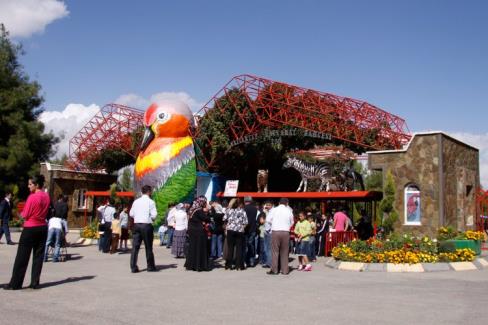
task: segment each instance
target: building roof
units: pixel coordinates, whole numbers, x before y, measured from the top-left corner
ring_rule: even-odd
[[[417,132],[413,134],[411,139],[403,149],[399,149],[375,151],[368,151],[367,154],[377,154],[392,153],[407,152],[412,142],[416,136],[418,136],[435,135],[440,134],[460,144],[470,148],[474,150],[479,151],[479,149],[464,142],[442,131],[429,131],[425,132]]]
[[[42,162],[41,165],[45,165],[48,172],[49,171],[58,171],[74,173],[81,174],[92,174],[109,175],[104,171],[96,171],[80,170],[76,170],[69,167],[63,166],[65,165],[54,164],[47,162]]]

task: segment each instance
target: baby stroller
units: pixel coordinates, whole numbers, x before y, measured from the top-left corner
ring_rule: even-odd
[[[67,250],[67,245],[65,233],[64,231],[61,231],[60,246],[59,261],[62,262],[66,261],[70,259],[70,255]],[[45,257],[45,261],[47,261],[50,256],[51,260],[54,256],[55,246],[55,242],[51,242],[49,245],[48,249],[47,254]]]

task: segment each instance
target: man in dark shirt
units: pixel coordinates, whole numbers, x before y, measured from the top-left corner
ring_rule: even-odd
[[[12,212],[12,194],[10,191],[6,191],[5,199],[0,202],[0,221],[1,225],[0,230],[0,241],[2,237],[5,232],[5,234],[6,240],[8,245],[14,245],[14,244],[11,239],[8,222],[11,218]]]
[[[62,194],[58,196],[58,200],[55,205],[54,208],[55,211],[54,216],[61,219],[67,220],[68,208],[68,203],[67,205],[68,197]]]
[[[363,208],[361,211],[361,217],[358,223],[355,228],[356,228],[358,235],[359,239],[362,240],[367,240],[373,236],[373,228],[370,222],[365,210]]]
[[[244,209],[246,213],[248,220],[248,224],[246,230],[246,241],[245,250],[246,248],[245,255],[246,259],[245,260],[247,267],[255,267],[256,246],[256,242],[257,238],[256,234],[257,226],[257,219],[258,209],[253,202],[251,197],[245,197],[244,200],[245,205]]]

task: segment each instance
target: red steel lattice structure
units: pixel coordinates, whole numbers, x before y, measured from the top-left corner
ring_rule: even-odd
[[[365,102],[270,80],[250,75],[240,75],[233,78],[213,97],[207,103],[196,115],[202,116],[212,110],[223,111],[229,109],[235,110],[237,118],[226,127],[231,141],[238,140],[246,136],[256,134],[267,128],[280,129],[285,126],[315,132],[325,133],[336,139],[356,144],[366,149],[375,150],[401,148],[410,138],[407,126],[403,119]],[[130,133],[142,126],[143,112],[133,108],[116,104],[107,104],[70,140],[69,164],[76,169],[88,169],[87,162],[107,148],[119,148],[136,157],[137,150]],[[205,153],[210,151],[212,144],[211,138],[204,147],[196,145],[200,166],[210,170],[215,163]],[[240,105],[235,97],[230,95],[235,89],[244,97],[247,105]],[[226,94],[232,105],[224,107],[220,104],[219,99]],[[191,132],[195,138],[201,133],[198,126]],[[213,118],[218,119],[220,114],[213,114]],[[373,129],[375,136],[371,136]]]
[[[101,108],[97,114],[70,140],[69,147],[69,159],[68,163],[73,168],[83,170],[90,169],[87,164],[91,157],[98,155],[104,150],[108,148],[120,148],[136,158],[137,147],[133,142],[132,132],[143,125],[143,112],[137,109],[122,105],[116,104],[108,104]]]
[[[246,136],[256,134],[265,128],[280,129],[284,126],[328,134],[333,138],[355,144],[369,150],[399,149],[411,139],[405,119],[400,118],[366,102],[300,87],[270,80],[250,75],[240,75],[231,79],[196,115],[203,116],[212,110],[222,111],[229,109],[229,105],[224,105],[218,100],[223,96],[227,96],[228,100],[232,102],[231,109],[235,110],[237,118],[228,125],[227,132],[231,137],[230,141],[241,139]],[[199,162],[205,164],[209,170],[216,162],[204,154]],[[210,138],[207,144],[202,147],[198,148],[200,152],[204,152],[213,145]],[[244,95],[248,105],[240,105],[238,101]],[[200,131],[197,127],[193,136],[198,137]],[[214,118],[218,120],[219,114],[213,114]],[[236,92],[240,95],[233,96]]]

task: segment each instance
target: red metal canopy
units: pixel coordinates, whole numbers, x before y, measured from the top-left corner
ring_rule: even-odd
[[[241,198],[248,196],[254,199],[279,198],[306,199],[338,200],[353,200],[374,201],[378,201],[382,199],[382,192],[376,191],[352,191],[350,192],[238,192],[236,197]],[[224,198],[224,192],[218,192],[217,197]]]

